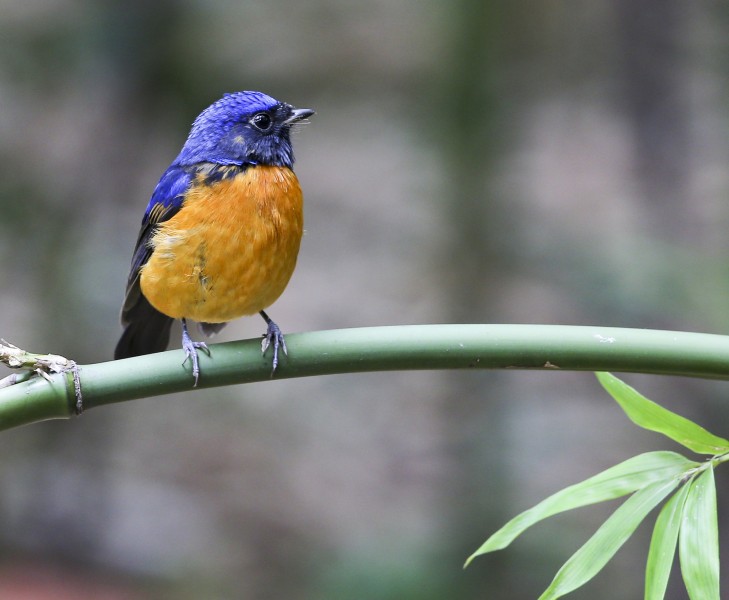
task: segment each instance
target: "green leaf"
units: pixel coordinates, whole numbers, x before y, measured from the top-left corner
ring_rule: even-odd
[[[616,553],[652,509],[666,497],[680,483],[676,479],[669,481],[658,481],[636,492],[615,511],[596,532],[561,568],[550,585],[538,600],[554,600],[576,589],[594,577]]]
[[[670,479],[678,479],[691,469],[697,468],[699,464],[673,452],[657,451],[642,454],[625,461],[577,484],[568,487],[552,495],[530,509],[516,516],[486,540],[484,544],[466,560],[465,567],[477,556],[504,548],[529,527],[542,520],[559,513],[576,508],[624,496],[657,481],[664,482]]]
[[[663,600],[674,558],[682,517],[685,501],[691,485],[687,483],[668,501],[661,511],[655,524],[647,560],[645,588],[645,600]]]
[[[720,572],[716,493],[713,469],[708,468],[692,482],[684,508],[679,541],[679,551],[682,575],[691,600],[720,600],[719,577]]]
[[[701,454],[717,455],[729,451],[729,440],[714,435],[698,425],[687,419],[666,409],[646,398],[633,388],[611,374],[603,372],[596,375],[601,384],[620,405],[631,420],[639,426],[662,434],[695,452]]]

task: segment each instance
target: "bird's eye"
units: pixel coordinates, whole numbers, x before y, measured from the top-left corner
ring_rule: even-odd
[[[271,116],[265,112],[261,112],[256,114],[251,118],[250,122],[259,130],[263,132],[267,131],[271,128],[272,122]]]

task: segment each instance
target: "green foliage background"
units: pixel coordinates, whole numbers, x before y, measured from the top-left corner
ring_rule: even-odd
[[[729,325],[727,250],[729,135],[726,110],[728,10],[710,2],[599,0],[561,6],[542,1],[310,2],[140,1],[6,0],[0,4],[0,336],[27,349],[68,355],[83,363],[110,359],[128,264],[142,211],[161,172],[177,152],[196,113],[227,90],[256,89],[319,112],[295,141],[298,172],[306,194],[306,236],[292,285],[270,312],[287,332],[374,325],[448,322],[555,323],[676,329],[725,333]],[[539,526],[512,550],[484,558],[462,573],[462,560],[493,530],[546,495],[641,452],[666,446],[633,428],[588,373],[457,373],[357,375],[275,382],[185,394],[101,409],[69,423],[48,423],[4,433],[0,444],[0,593],[18,581],[36,585],[43,573],[79,597],[113,586],[136,598],[522,598],[537,597],[560,564],[608,514],[602,506],[555,518],[560,532]],[[629,377],[642,392],[726,437],[726,383]],[[641,588],[649,531],[640,530],[579,598],[634,598]],[[230,325],[220,339],[255,337],[262,332],[258,318]],[[720,501],[727,488],[720,471],[716,481]],[[668,597],[683,598],[680,584],[671,584]]]

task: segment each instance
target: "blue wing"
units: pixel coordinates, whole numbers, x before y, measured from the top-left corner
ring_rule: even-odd
[[[167,346],[172,319],[154,309],[142,294],[139,279],[140,268],[149,260],[152,250],[149,246],[149,240],[155,232],[158,224],[169,219],[181,209],[187,191],[193,183],[195,176],[194,171],[173,165],[165,171],[155,189],[145,212],[136,244],[127,285],[125,301],[122,309],[121,320],[125,329],[115,351],[115,359],[154,352],[163,351]]]
[[[177,213],[181,207],[186,193],[192,183],[193,175],[188,171],[180,167],[172,166],[165,171],[154,191],[145,212],[134,252],[129,279],[129,284],[138,277],[139,270],[147,261],[151,253],[148,243],[158,224],[169,219]]]

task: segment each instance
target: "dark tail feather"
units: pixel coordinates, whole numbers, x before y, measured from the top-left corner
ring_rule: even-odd
[[[123,318],[124,330],[115,350],[114,358],[118,359],[164,351],[167,347],[169,340],[171,326],[174,320],[164,315],[151,306],[141,294],[132,308],[124,313]]]

